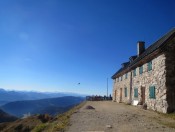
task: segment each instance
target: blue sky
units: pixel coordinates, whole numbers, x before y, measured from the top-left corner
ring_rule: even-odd
[[[1,48],[0,57],[0,87],[7,89],[26,90],[71,92],[87,94],[102,95],[106,94],[107,78],[109,78],[109,94],[112,92],[112,81],[110,77],[121,67],[121,63],[128,61],[129,57],[136,54],[136,45],[137,41],[142,40],[146,42],[146,47],[147,47],[174,27],[175,27],[175,9],[173,0],[99,0],[0,0],[0,44]]]

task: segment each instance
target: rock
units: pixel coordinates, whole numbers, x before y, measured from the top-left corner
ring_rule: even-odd
[[[112,128],[112,125],[106,125],[106,128]]]
[[[140,103],[139,101],[137,105],[142,105],[142,104],[141,100]]]
[[[86,109],[95,109],[95,108],[89,105],[84,108]]]
[[[131,101],[128,100],[126,103],[126,105],[131,105]]]
[[[147,104],[145,102],[142,107],[144,110],[147,110]]]

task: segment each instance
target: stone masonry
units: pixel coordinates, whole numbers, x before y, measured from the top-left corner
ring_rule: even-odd
[[[130,103],[134,105],[138,104],[142,105],[145,103],[147,104],[147,108],[150,109],[164,113],[168,113],[173,112],[175,111],[175,29],[171,31],[156,42],[144,51],[143,46],[144,48],[144,42],[141,42],[142,47],[141,48],[142,52],[139,52],[139,48],[138,51],[138,55],[135,60],[130,60],[129,65],[123,67],[111,77],[114,80],[113,91],[113,101],[119,102]],[[151,98],[150,94],[151,94],[150,86],[154,86],[154,98]],[[138,90],[138,96],[134,96],[135,92],[134,88]],[[151,62],[151,71],[148,67],[148,63]],[[143,72],[140,72],[140,67],[143,67]]]
[[[165,84],[166,80],[165,75],[166,77],[165,64],[165,55],[163,54],[159,56],[152,60],[152,70],[148,72],[147,63],[143,65],[143,73],[141,74],[139,74],[139,67],[136,68],[136,75],[137,76],[133,77],[133,85],[132,83],[133,90],[135,89],[133,88],[138,88],[138,98],[134,98],[134,95],[132,95],[132,97],[134,100],[138,100],[138,102],[141,102],[142,98],[141,97],[141,88],[144,87],[145,87],[145,102],[147,102],[147,104],[148,108],[161,112],[165,113],[167,108],[166,93],[166,89]],[[156,89],[155,91],[156,95],[156,99],[150,99],[149,96],[149,87],[151,86],[154,85]],[[133,92],[134,94],[134,90]]]

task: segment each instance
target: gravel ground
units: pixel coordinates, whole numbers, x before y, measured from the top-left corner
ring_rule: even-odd
[[[175,120],[170,119],[163,116],[155,112],[148,110],[144,110],[140,108],[123,104],[115,103],[117,102],[103,101],[97,101],[91,102],[89,101],[77,112],[72,115],[70,119],[70,126],[65,130],[68,132],[175,132],[175,129],[162,125],[162,122],[166,122],[175,123]],[[87,106],[91,106],[95,108],[96,109],[87,109],[86,110]]]

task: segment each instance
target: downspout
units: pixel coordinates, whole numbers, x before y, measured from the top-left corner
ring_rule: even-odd
[[[132,71],[131,69],[130,82],[130,103],[132,103]]]

